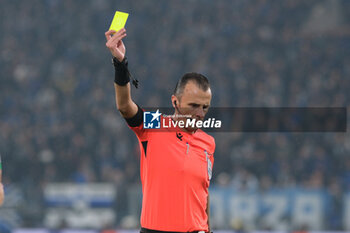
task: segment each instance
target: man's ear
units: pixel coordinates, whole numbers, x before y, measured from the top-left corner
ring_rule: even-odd
[[[175,109],[176,108],[178,103],[178,100],[176,96],[174,95],[171,96],[172,105]]]

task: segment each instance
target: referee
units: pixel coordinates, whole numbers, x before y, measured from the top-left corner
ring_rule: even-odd
[[[215,139],[199,129],[193,128],[170,130],[163,132],[158,132],[154,130],[143,129],[143,110],[132,101],[130,90],[130,74],[127,67],[127,61],[125,57],[125,47],[122,40],[127,34],[124,28],[117,32],[111,30],[106,32],[106,47],[112,52],[115,69],[115,88],[117,108],[125,119],[128,125],[135,133],[139,141],[141,154],[140,159],[140,172],[143,194],[141,220],[141,233],[184,232],[210,232],[209,211],[209,195],[208,188],[210,183],[212,167],[214,160],[213,155],[215,148]],[[176,114],[191,115],[192,119],[203,120],[209,108],[212,94],[207,78],[200,74],[194,73],[187,73],[179,80],[171,99]],[[173,117],[174,122],[182,119]]]

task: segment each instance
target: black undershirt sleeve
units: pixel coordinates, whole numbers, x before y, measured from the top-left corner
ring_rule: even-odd
[[[133,117],[129,118],[124,118],[129,126],[131,127],[135,127],[140,126],[143,122],[143,112],[144,112],[140,106],[138,105],[137,104],[138,110],[137,112]]]

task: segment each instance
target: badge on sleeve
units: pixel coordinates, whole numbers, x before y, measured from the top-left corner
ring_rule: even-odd
[[[210,181],[212,177],[212,163],[208,155],[207,151],[205,151],[207,163],[208,177]]]

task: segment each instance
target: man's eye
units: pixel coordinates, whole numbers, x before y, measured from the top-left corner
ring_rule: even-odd
[[[194,108],[198,108],[200,106],[197,104],[190,104],[190,106]]]

